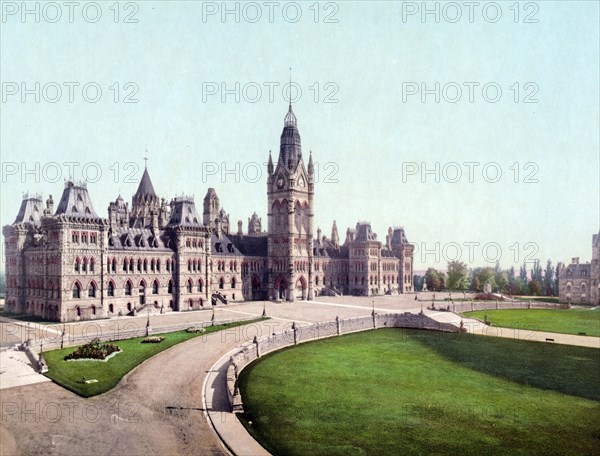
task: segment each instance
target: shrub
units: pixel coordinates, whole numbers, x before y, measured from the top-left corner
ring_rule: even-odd
[[[163,341],[164,339],[164,337],[154,336],[149,336],[151,337],[147,337],[142,340],[141,343],[159,343]]]
[[[113,353],[120,351],[119,347],[110,343],[102,344],[97,338],[88,343],[78,348],[64,358],[65,361],[79,359],[98,359],[102,360],[104,359]]]
[[[477,300],[485,300],[489,301],[492,300],[496,300],[497,298],[491,294],[487,293],[480,293],[475,296],[476,301]]]
[[[190,327],[185,330],[188,333],[202,333],[206,331],[206,329],[202,327]]]

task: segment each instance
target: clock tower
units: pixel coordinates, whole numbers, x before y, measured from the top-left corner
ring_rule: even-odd
[[[268,251],[269,295],[271,299],[292,301],[300,299],[313,300],[313,224],[314,170],[311,155],[306,169],[302,155],[300,135],[297,126],[297,120],[290,103],[287,115],[284,120],[284,127],[281,135],[279,156],[275,167],[269,154],[267,187],[268,203]]]

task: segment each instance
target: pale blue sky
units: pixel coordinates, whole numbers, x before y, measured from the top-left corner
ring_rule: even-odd
[[[106,216],[106,206],[120,193],[129,201],[138,184],[125,182],[128,161],[140,165],[135,180],[142,176],[144,149],[148,147],[149,169],[157,194],[168,199],[178,194],[193,194],[199,207],[208,187],[215,188],[234,225],[257,211],[266,226],[266,174],[257,182],[236,182],[234,174],[202,176],[203,163],[215,162],[255,177],[254,163],[265,164],[270,148],[276,157],[287,104],[280,90],[293,66],[293,80],[304,90],[294,106],[306,158],[310,149],[321,168],[320,181],[316,186],[315,221],[328,236],[335,218],[342,235],[359,220],[369,220],[382,241],[389,226],[404,225],[409,240],[431,251],[454,242],[462,247],[462,260],[473,266],[486,265],[481,246],[475,247],[473,263],[469,263],[467,243],[499,243],[503,268],[531,253],[542,260],[567,261],[573,256],[591,259],[591,235],[599,230],[599,2],[537,2],[536,23],[523,23],[525,3],[520,4],[519,24],[514,22],[513,2],[501,2],[502,18],[490,24],[477,9],[471,24],[465,6],[459,23],[414,15],[401,19],[408,2],[338,2],[337,23],[323,23],[324,15],[334,8],[321,3],[319,22],[315,24],[313,2],[301,2],[302,18],[296,23],[287,22],[278,8],[271,24],[262,1],[263,17],[256,23],[213,15],[203,22],[202,11],[211,2],[138,2],[137,23],[123,23],[125,1],[120,3],[119,23],[114,23],[112,2],[102,2],[102,19],[89,24],[76,9],[73,24],[64,5],[60,21],[49,23],[56,12],[40,9],[40,23],[31,16],[9,15],[4,1],[0,39],[2,92],[0,145],[3,167],[0,224],[12,223],[25,190],[59,198],[69,170],[63,162],[80,162],[74,177],[80,180],[84,163],[97,162],[102,172],[100,181],[88,185],[97,213]],[[434,175],[402,177],[403,164],[413,162],[433,169],[436,164],[478,162],[472,184],[465,165],[460,182],[435,181]],[[422,103],[419,94],[403,100],[403,84],[407,82],[447,85],[446,97],[454,96],[452,82],[464,88],[460,101],[435,103],[433,94]],[[233,87],[254,82],[265,89],[257,103],[247,101],[255,92],[242,93],[238,104],[232,95],[222,102],[219,94],[202,99],[204,82]],[[48,90],[37,104],[31,94],[24,101],[9,92],[23,83],[34,89],[36,81]],[[93,81],[104,90],[97,104],[84,101],[80,88]],[[445,258],[416,254],[415,268],[445,267]],[[481,172],[485,163],[498,162],[503,175],[498,183],[487,182]],[[481,86],[492,82],[503,90],[498,103],[484,101]],[[137,84],[136,103],[122,103],[128,81]],[[536,103],[522,103],[527,82],[537,85]],[[63,85],[63,95],[55,104],[43,100],[55,96],[51,82]],[[65,82],[78,82],[73,103],[69,103]],[[49,162],[62,164],[58,182],[44,182],[44,172],[53,179],[56,169]],[[465,82],[478,83],[473,104],[469,102]],[[331,90],[327,83],[337,85],[336,104],[322,100]],[[279,82],[271,103],[264,83]],[[39,173],[21,176],[23,161],[30,170],[39,162]],[[121,103],[113,102],[114,83],[119,83]],[[524,183],[525,176],[535,169],[536,183]],[[519,182],[514,183],[514,162],[520,166]],[[322,182],[327,174],[336,169],[334,182]],[[520,102],[513,101],[516,81],[520,88]],[[319,100],[314,101],[314,83],[320,86]],[[539,252],[523,246],[530,241],[539,247]],[[121,170],[116,180],[114,162]],[[497,256],[492,247],[487,258]]]

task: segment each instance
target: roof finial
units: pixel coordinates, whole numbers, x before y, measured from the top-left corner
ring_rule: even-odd
[[[290,76],[289,93],[289,108],[291,109],[292,100],[291,102],[292,96],[292,67],[289,68],[290,72]]]
[[[148,157],[147,158],[148,153],[147,144],[145,147],[145,152],[146,154],[143,159],[144,159],[145,163],[145,169],[147,169],[147,165]]]

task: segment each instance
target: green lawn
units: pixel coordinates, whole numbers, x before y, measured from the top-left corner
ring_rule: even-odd
[[[484,321],[486,314],[488,320],[494,326],[531,330],[532,331],[544,331],[571,334],[576,334],[583,332],[590,336],[600,337],[600,308],[594,310],[584,309],[520,309],[486,310],[470,312],[464,312],[464,316],[478,318]]]
[[[113,388],[126,374],[148,358],[177,344],[202,335],[228,328],[264,320],[266,318],[207,327],[205,333],[188,333],[184,331],[180,331],[162,334],[156,334],[166,339],[159,343],[141,343],[144,337],[115,341],[111,343],[120,347],[122,352],[115,355],[106,362],[92,361],[63,361],[66,355],[75,351],[76,347],[55,350],[43,353],[49,369],[45,375],[58,384],[84,397],[89,397],[101,394]],[[83,377],[87,380],[98,379],[98,383],[83,383]]]
[[[567,455],[600,454],[600,357],[597,349],[545,344],[464,334],[453,334],[391,328],[348,335],[305,344],[268,355],[242,371],[240,381],[245,413],[239,416],[250,432],[274,455],[450,455]]]

